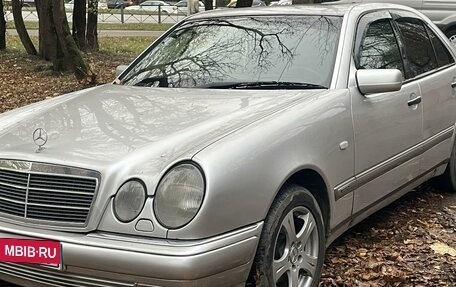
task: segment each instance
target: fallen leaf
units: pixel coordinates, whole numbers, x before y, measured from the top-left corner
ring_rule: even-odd
[[[447,254],[453,257],[456,257],[456,249],[453,248],[444,243],[440,242],[437,242],[431,245],[431,249],[437,254],[443,255]]]

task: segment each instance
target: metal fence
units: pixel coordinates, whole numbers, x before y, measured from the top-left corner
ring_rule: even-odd
[[[98,14],[98,23],[169,23],[171,24],[179,21],[186,17],[186,7],[183,8],[171,5],[164,8],[159,6],[154,9],[143,9],[135,6],[127,7],[122,7],[115,9],[109,9],[106,7],[99,7]],[[38,15],[35,7],[24,5],[22,9],[22,14],[24,21],[38,22]],[[9,3],[5,1],[5,19],[8,21],[13,21],[13,15]],[[68,21],[72,23],[72,7],[66,2],[66,13]]]

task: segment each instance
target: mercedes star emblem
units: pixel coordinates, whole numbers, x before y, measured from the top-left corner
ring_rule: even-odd
[[[46,143],[48,139],[48,136],[46,131],[42,128],[38,128],[34,131],[33,136],[34,143],[38,146],[38,148],[37,152],[41,151]]]

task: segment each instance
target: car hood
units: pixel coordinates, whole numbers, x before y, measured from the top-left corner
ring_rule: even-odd
[[[300,92],[289,90],[266,91],[262,90],[219,90],[155,88],[133,87],[110,84],[72,93],[15,110],[0,115],[0,158],[19,159],[50,162],[100,170],[113,165],[131,165],[136,162],[153,162],[161,168],[178,158],[191,158],[195,152],[226,134],[284,107],[306,94],[317,91]],[[48,135],[48,140],[42,151],[38,152],[32,136],[37,127],[45,129]]]

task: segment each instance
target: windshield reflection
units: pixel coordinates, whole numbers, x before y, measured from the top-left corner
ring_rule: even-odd
[[[330,84],[342,18],[329,16],[251,16],[196,20],[184,23],[144,54],[121,80],[122,84],[128,85],[156,87],[200,87],[223,86],[219,83],[242,83],[269,82],[302,84],[326,87]],[[280,85],[281,89],[286,85]]]

